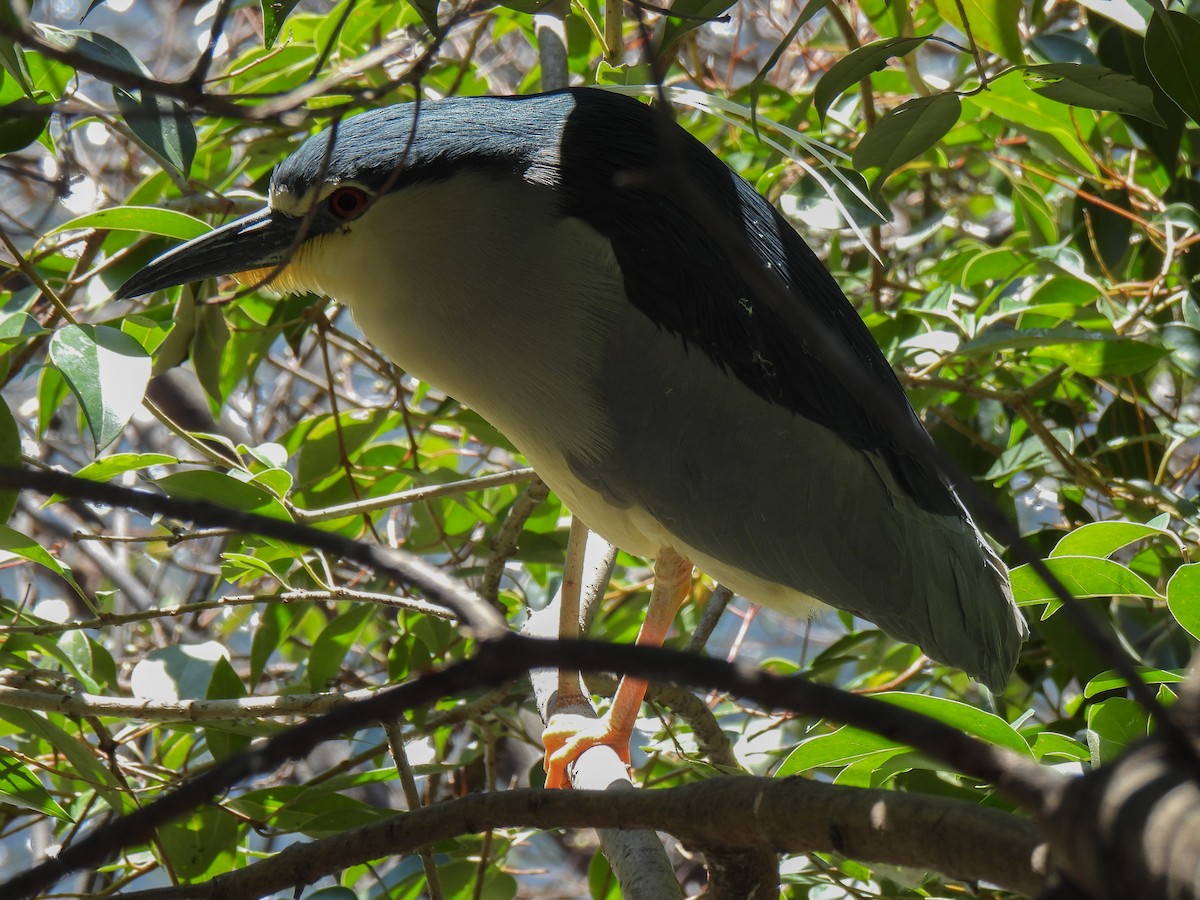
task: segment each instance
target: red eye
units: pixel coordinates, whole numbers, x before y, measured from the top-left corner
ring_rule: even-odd
[[[367,192],[358,187],[344,186],[336,189],[329,196],[327,201],[329,210],[338,218],[348,221],[357,218],[366,208],[370,199]]]

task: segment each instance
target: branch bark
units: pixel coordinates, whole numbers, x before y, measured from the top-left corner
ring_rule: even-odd
[[[495,827],[585,827],[656,830],[673,834],[690,847],[728,854],[765,849],[775,852],[834,852],[865,861],[933,869],[953,878],[991,883],[1023,894],[1037,894],[1045,884],[1035,823],[1001,811],[947,798],[832,785],[796,778],[779,780],[738,776],[656,791],[588,791],[552,792],[527,790],[475,795],[404,814],[326,839],[292,846],[269,859],[199,884],[118,895],[125,900],[250,900],[274,891],[311,883],[348,866],[418,849],[430,843]]]

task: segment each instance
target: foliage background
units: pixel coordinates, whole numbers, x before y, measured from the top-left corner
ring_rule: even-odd
[[[1029,4],[1013,0],[735,4],[723,23],[664,17],[627,8],[616,50],[613,11],[587,0],[565,11],[571,83],[648,84],[650,48],[685,125],[784,210],[825,259],[906,381],[914,405],[937,439],[1045,556],[1170,703],[1200,631],[1200,570],[1195,566],[1200,296],[1196,290],[1200,94],[1190,73],[1200,50],[1198,10],[1126,2]],[[512,447],[480,418],[379,359],[336,303],[201,285],[114,305],[110,293],[141,265],[178,241],[260,205],[272,165],[331,116],[423,95],[536,91],[542,76],[536,20],[522,2],[492,8],[347,0],[332,4],[20,4],[0,3],[0,237],[8,251],[0,286],[0,456],[306,521],[355,537],[398,543],[473,583],[501,572],[496,599],[514,625],[553,596],[565,545],[564,511],[552,496],[518,520],[527,476],[476,481],[521,467]],[[455,625],[362,571],[300,547],[24,495],[6,500],[0,594],[2,866],[10,871],[330,701],[330,695],[399,681],[470,652]],[[390,731],[371,728],[192,814],[110,868],[70,882],[73,896],[207,879],[303,837],[324,837],[416,804],[539,779],[538,724],[519,689],[446,701]],[[1050,765],[1083,770],[1111,760],[1148,725],[1104,656],[1078,638],[1038,578],[1018,567],[1013,586],[1034,627],[1015,678],[997,697],[845,614],[792,623],[741,603],[707,650],[858,691],[879,692]],[[338,881],[363,896],[418,897],[433,867],[444,896],[617,896],[587,834],[507,830],[437,844],[427,856],[348,868]],[[716,696],[707,698],[739,768],[998,803],[989,786],[944,771],[907,747],[827,722],[775,717]],[[956,896],[962,886],[815,852],[783,862],[786,896]],[[646,721],[636,779],[651,787],[712,776],[687,724],[665,712]],[[649,573],[645,561],[624,556],[593,635],[630,642],[641,619]],[[292,698],[293,707],[189,722],[181,701]],[[683,646],[713,588],[700,579],[677,627]],[[314,511],[430,486],[441,490],[314,516]],[[703,882],[698,861],[676,845],[678,872],[692,890]],[[494,548],[507,523],[524,529],[510,561]],[[64,691],[92,698],[84,716],[54,709]],[[675,10],[713,17],[727,4],[692,2]],[[139,698],[138,711],[103,699]]]

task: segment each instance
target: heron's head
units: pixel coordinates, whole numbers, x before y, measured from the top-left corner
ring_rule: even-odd
[[[251,286],[264,285],[283,293],[311,291],[338,296],[337,285],[368,279],[385,283],[394,265],[388,248],[401,252],[407,241],[428,248],[432,239],[454,240],[447,226],[461,220],[463,191],[496,195],[496,208],[509,202],[503,187],[515,184],[552,185],[557,175],[561,131],[573,105],[569,93],[537,98],[456,98],[386,107],[341,121],[308,140],[276,168],[271,179],[268,206],[167,252],[127,281],[116,294],[121,298],[228,274]],[[504,222],[491,222],[488,227],[504,228]]]

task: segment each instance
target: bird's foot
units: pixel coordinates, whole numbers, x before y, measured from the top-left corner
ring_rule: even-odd
[[[543,733],[545,752],[544,766],[546,773],[545,788],[550,789],[564,789],[572,786],[566,770],[587,750],[598,745],[607,745],[613,749],[627,767],[630,763],[629,745],[632,734],[616,729],[608,716],[598,719],[576,714],[559,713],[551,716]]]

